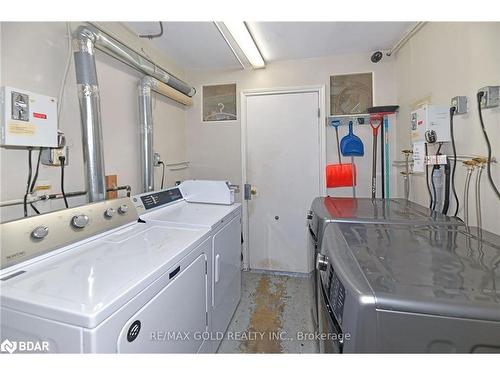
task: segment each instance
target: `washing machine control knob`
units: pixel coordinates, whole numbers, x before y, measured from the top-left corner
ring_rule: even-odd
[[[81,214],[79,215],[77,215],[72,218],[71,223],[72,226],[78,229],[82,229],[86,227],[89,221],[89,217],[87,215]]]
[[[128,211],[128,206],[124,204],[125,205],[121,205],[118,209],[118,212],[123,215],[124,213],[125,215]]]
[[[114,208],[107,208],[104,213],[104,216],[107,218],[112,218],[114,215],[116,211]]]
[[[36,227],[31,233],[31,237],[35,239],[40,240],[44,238],[48,235],[49,231],[48,227],[44,225],[43,225]]]

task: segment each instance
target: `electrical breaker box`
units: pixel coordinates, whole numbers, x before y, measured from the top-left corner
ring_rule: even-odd
[[[443,142],[451,142],[450,127],[450,110],[448,106],[432,105],[424,105],[411,113],[411,135],[412,143],[424,141],[428,143]]]
[[[57,102],[56,98],[38,94],[28,91],[5,86],[1,88],[0,94],[1,108],[1,139],[0,141],[2,146],[46,147],[58,147],[58,142],[57,131],[58,127],[57,118]]]

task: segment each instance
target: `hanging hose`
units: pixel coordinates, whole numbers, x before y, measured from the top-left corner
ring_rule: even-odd
[[[455,179],[456,161],[457,163],[456,156],[456,149],[454,137],[454,131],[453,133],[454,125],[453,120],[456,107],[451,107],[450,110],[450,131],[451,141],[453,153],[453,163],[451,175],[451,184],[454,197],[455,201],[455,211],[453,216],[457,216],[459,208],[459,201],[455,186]]]
[[[477,172],[476,177],[476,185],[475,189],[476,193],[476,216],[478,231],[478,233],[481,232],[482,228],[481,202],[480,185],[481,177],[484,166],[483,164],[478,164]]]
[[[427,163],[426,162],[425,168],[426,176],[426,180],[427,188],[429,196],[430,201],[429,205],[429,209],[433,210],[433,197],[429,181],[429,167]],[[426,142],[425,144],[425,157],[427,157],[428,153],[428,146]]]
[[[403,150],[402,152],[404,153],[405,157],[405,171],[403,172],[404,178],[404,185],[405,199],[407,200],[409,199],[410,189],[410,183],[409,178],[410,174],[409,167],[409,155],[413,152],[410,150]]]
[[[65,156],[59,156],[59,160],[61,165],[61,191],[64,202],[66,208],[70,208],[69,207],[66,195],[64,188],[64,176],[65,160]]]
[[[434,176],[434,172],[440,169],[439,163],[432,166],[431,181],[433,195],[432,206],[432,210],[435,210],[438,202],[437,192],[435,184]],[[440,155],[440,151],[442,147],[442,142],[440,143],[436,153],[436,163],[437,161],[437,156]]]
[[[468,211],[469,205],[468,206],[469,197],[469,191],[471,176],[474,169],[474,165],[475,163],[471,161],[466,161],[463,163],[467,168],[467,174],[465,182],[464,195],[464,220],[466,227],[469,227],[469,209]]]
[[[445,191],[444,196],[445,194],[443,206],[442,213],[446,215],[448,211],[449,207],[450,186],[450,170],[449,159],[448,162],[444,167],[445,177]]]
[[[491,145],[485,128],[483,120],[482,115],[481,101],[484,94],[482,91],[477,93],[477,97],[478,109],[479,116],[481,128],[486,142],[488,154],[487,159],[487,174],[489,182],[499,200],[500,198],[500,193],[493,180],[491,173],[491,158],[492,160],[491,151]]]
[[[431,182],[432,192],[431,209],[434,211],[436,207],[437,201],[437,195],[434,177],[434,173],[437,169],[436,165],[434,165],[431,170],[431,176],[430,174]]]
[[[23,203],[24,217],[28,217],[27,204],[27,195],[28,197],[31,182],[32,174],[32,147],[28,148],[28,176],[26,190],[23,200]]]
[[[37,163],[35,173],[32,180],[29,191],[30,194],[32,194],[35,188],[38,177],[41,160],[42,149],[40,148],[37,160]],[[30,202],[30,205],[33,210],[38,214],[40,214],[40,211],[34,206],[33,202]]]
[[[164,186],[165,167],[165,163],[164,162],[160,160],[158,163],[159,164],[162,166],[162,172],[161,185],[160,189],[163,190]]]

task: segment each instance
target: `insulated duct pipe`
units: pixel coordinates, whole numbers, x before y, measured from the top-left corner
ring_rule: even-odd
[[[91,32],[84,28],[80,27],[75,32],[73,38],[73,46],[76,76],[78,94],[80,109],[82,128],[82,141],[86,180],[89,202],[93,202],[105,200],[106,190],[101,118],[99,90],[95,61],[94,50],[95,37]]]
[[[139,122],[141,141],[140,147],[142,172],[141,179],[144,193],[154,190],[154,162],[153,139],[153,122],[152,99],[152,91],[153,91],[177,101],[182,104],[187,105],[192,105],[192,99],[188,96],[181,93],[152,77],[146,76],[141,79],[138,86],[139,104]]]
[[[105,182],[104,163],[99,91],[94,53],[96,48],[114,57],[141,72],[151,76],[174,89],[172,92],[182,97],[181,93],[188,97],[192,96],[196,93],[195,89],[172,75],[138,53],[100,30],[94,26],[86,25],[78,28],[73,35],[73,44],[76,74],[82,124],[84,161],[89,202],[104,200],[106,195]]]
[[[147,75],[155,78],[178,91],[190,97],[196,93],[196,89],[185,82],[177,78],[137,52],[111,37],[96,27],[91,25],[82,26],[78,29],[83,29],[94,36],[95,47],[108,54],[129,65],[135,69]]]

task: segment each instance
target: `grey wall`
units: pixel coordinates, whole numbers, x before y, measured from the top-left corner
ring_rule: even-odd
[[[454,117],[457,154],[486,155],[486,145],[479,125],[476,97],[477,90],[486,85],[500,85],[500,23],[468,23],[427,23],[396,56],[396,80],[398,88],[398,101],[401,106],[399,118],[403,126],[398,127],[397,142],[403,148],[410,144],[410,136],[408,122],[409,115],[416,103],[424,101],[435,104],[449,105],[451,98],[458,95],[466,95],[469,100],[470,110],[468,114]],[[484,173],[481,187],[483,227],[500,235],[500,204],[488,182]],[[500,108],[483,110],[485,123],[492,147],[493,156],[500,157]],[[424,174],[413,175],[411,194],[411,200],[427,205],[429,200]],[[465,169],[460,162],[456,169],[456,186],[461,208],[458,215],[463,217],[463,196],[465,176]],[[476,223],[475,205],[474,200],[475,189],[471,187],[470,209],[472,225]],[[492,173],[495,181],[500,187],[500,168],[497,163],[492,165]],[[447,144],[443,149],[451,155],[451,147]]]
[[[141,74],[98,51],[96,56],[100,87],[106,174],[118,174],[118,184],[131,184],[133,194],[141,192],[140,180],[137,84]],[[62,23],[1,23],[1,85],[7,85],[57,97],[66,60],[67,46],[66,24]],[[155,137],[154,147],[166,162],[186,161],[185,107],[156,94],[154,103]],[[68,166],[66,172],[65,191],[85,190],[81,135],[81,125],[76,89],[74,66],[72,61],[68,76],[59,128],[66,133],[70,150]],[[2,201],[22,198],[25,189],[28,169],[26,150],[1,148],[1,192],[0,197]],[[136,49],[143,48],[145,53],[153,57],[173,73],[184,79],[183,71],[151,46],[148,41],[141,40],[118,23],[107,23],[102,26]],[[38,181],[51,183],[51,193],[59,192],[60,168],[41,165]],[[2,208],[1,221],[22,217],[22,206]],[[189,170],[167,171],[167,185],[171,185],[177,180],[187,178]],[[63,201],[37,203],[42,212],[62,208]],[[70,198],[70,206],[86,203],[86,197]],[[160,168],[156,168],[156,185],[159,189],[161,174]],[[32,160],[36,161],[37,151]]]
[[[263,70],[186,71],[187,78],[201,93],[201,86],[209,84],[237,83],[238,109],[241,90],[294,87],[317,85],[324,85],[326,94],[326,113],[330,113],[329,84],[330,75],[373,71],[374,75],[374,99],[375,105],[393,104],[396,100],[394,77],[394,60],[386,59],[377,64],[370,63],[369,54],[359,54],[355,55],[342,55],[331,57],[277,62],[268,64]],[[195,178],[229,179],[235,183],[241,184],[241,140],[240,125],[241,113],[238,114],[238,121],[202,123],[201,118],[201,95],[194,98],[194,106],[187,111],[187,126],[188,152],[191,165],[191,174]],[[363,140],[365,147],[365,157],[356,159],[358,170],[358,195],[367,197],[370,193],[372,131],[368,125],[356,127],[355,132]],[[335,136],[332,128],[328,126],[326,143],[327,155],[327,163],[337,163]],[[329,193],[339,196],[351,196],[352,192],[351,188],[341,188],[339,189],[329,189]],[[391,124],[393,140],[395,138],[396,118]],[[347,133],[347,126],[340,129],[340,138]],[[394,158],[397,152],[394,144],[391,150]],[[396,174],[392,173],[394,187]],[[398,195],[395,190],[392,195]],[[293,167],[290,172],[294,174]]]

